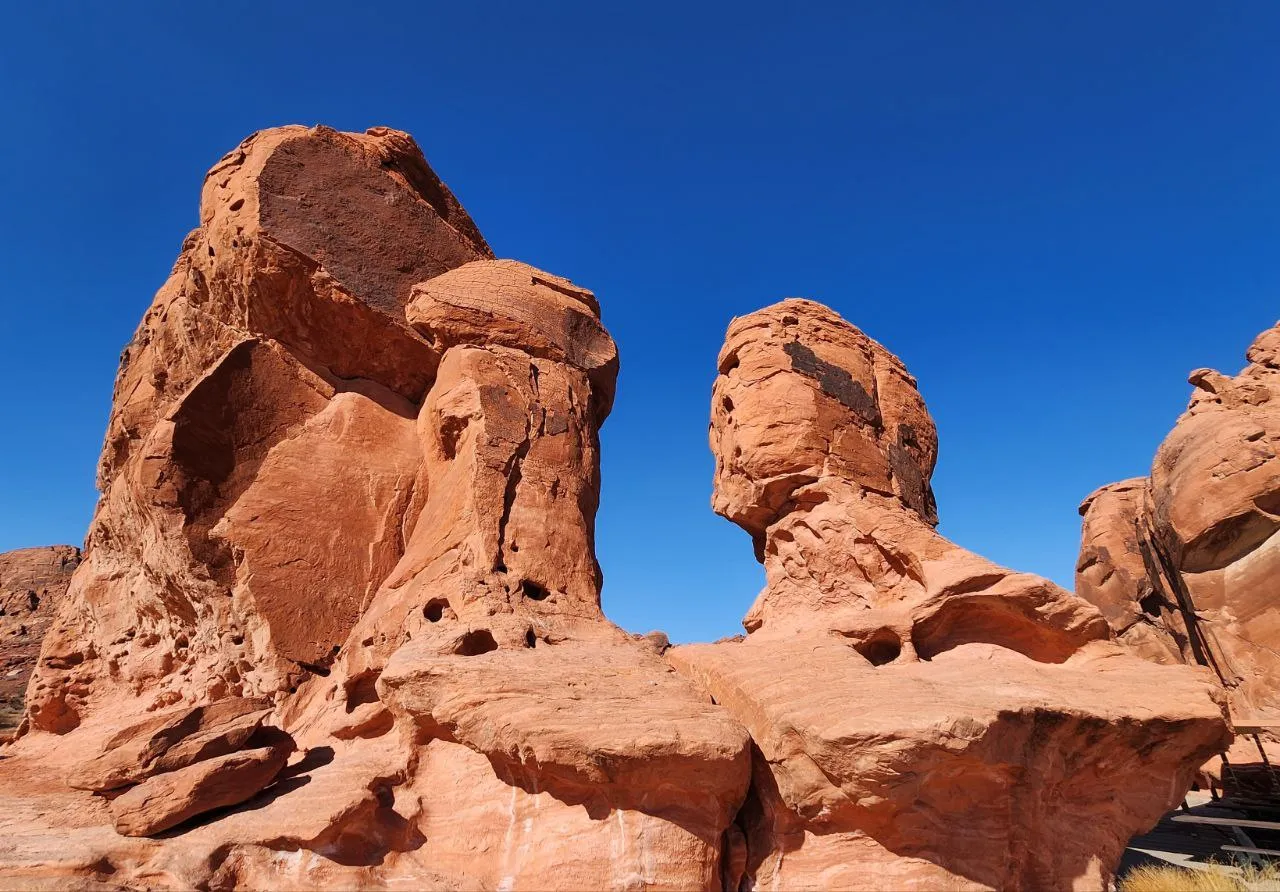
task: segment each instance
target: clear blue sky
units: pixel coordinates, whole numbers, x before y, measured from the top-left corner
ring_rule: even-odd
[[[1235,372],[1250,339],[1280,314],[1280,4],[1272,2],[940,2],[740,3],[410,4],[363,11],[354,3],[2,3],[5,23],[0,39],[0,234],[4,424],[0,441],[0,548],[81,540],[94,505],[93,475],[118,355],[196,220],[203,172],[250,131],[277,124],[390,125],[412,132],[501,256],[519,258],[596,290],[623,357],[617,406],[604,431],[604,489],[598,529],[607,614],[631,630],[665,629],[678,641],[731,635],[762,582],[747,535],[709,511],[712,462],[705,439],[715,355],[729,319],[790,294],[823,300],[900,355],[917,377],[941,432],[936,488],[945,535],[1000,562],[1071,584],[1080,528],[1075,506],[1095,486],[1142,472],[1188,397],[1187,371],[1205,365]]]

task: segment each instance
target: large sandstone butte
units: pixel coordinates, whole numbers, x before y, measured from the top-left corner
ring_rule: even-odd
[[[100,469],[101,498],[80,565],[43,646],[19,739],[0,753],[0,877],[13,887],[581,889],[1088,887],[1105,881],[1126,839],[1178,800],[1198,762],[1224,745],[1226,727],[1212,682],[1190,667],[1159,667],[1122,652],[1096,609],[1039,579],[1000,569],[937,536],[930,483],[937,437],[913,381],[896,359],[820,305],[792,300],[733,323],[715,389],[716,508],[751,532],[770,579],[740,641],[670,649],[663,635],[629,636],[602,616],[593,527],[599,488],[599,430],[611,408],[619,360],[593,294],[567,280],[493,254],[408,135],[381,128],[359,135],[289,126],[253,135],[208,174],[196,229],[123,357]]]
[[[11,734],[22,712],[22,701],[44,637],[50,625],[56,609],[67,589],[73,572],[80,562],[80,549],[63,545],[22,549],[0,554],[0,740]]]
[[[1188,409],[1157,451],[1150,476],[1107,485],[1089,496],[1082,505],[1083,537],[1077,572],[1077,592],[1100,608],[1117,637],[1151,661],[1208,666],[1228,692],[1233,717],[1242,722],[1280,722],[1280,601],[1275,580],[1280,569],[1280,385],[1280,328],[1279,324],[1259,335],[1247,352],[1248,365],[1234,378],[1203,368],[1190,374],[1195,389]]]

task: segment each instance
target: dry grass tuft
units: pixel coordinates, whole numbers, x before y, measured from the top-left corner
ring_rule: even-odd
[[[1273,864],[1263,868],[1246,866],[1238,873],[1229,874],[1219,871],[1185,869],[1173,866],[1146,866],[1137,868],[1127,874],[1119,883],[1119,892],[1280,892],[1280,865]]]

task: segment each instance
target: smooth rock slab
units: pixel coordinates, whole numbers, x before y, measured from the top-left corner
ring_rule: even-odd
[[[716,837],[745,797],[749,773],[749,740],[742,727],[659,658],[634,644],[612,643],[570,643],[519,650],[500,650],[475,656],[436,656],[410,645],[398,652],[381,677],[380,688],[393,711],[410,715],[428,733],[461,743],[488,757],[505,780],[533,791],[544,790],[567,802],[584,804],[592,815],[617,807],[657,815]]]
[[[228,753],[240,748],[260,725],[268,713],[265,700],[248,698],[232,698],[214,704],[180,708],[163,712],[126,727],[107,739],[98,755],[88,760],[69,773],[66,783],[73,788],[101,792],[122,788],[156,774],[176,770],[201,760]]]
[[[151,836],[176,826],[200,814],[246,801],[271,783],[287,761],[289,750],[284,747],[264,747],[232,753],[191,765],[182,769],[152,777],[113,800],[111,806],[117,832],[127,836]]]

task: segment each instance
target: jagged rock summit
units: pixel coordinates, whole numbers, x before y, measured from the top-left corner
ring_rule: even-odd
[[[0,752],[0,878],[17,888],[433,888],[437,889],[1078,888],[1105,882],[1126,839],[1178,800],[1198,762],[1225,745],[1226,727],[1213,683],[1192,667],[1160,667],[1123,652],[1096,609],[1043,580],[997,567],[939,537],[930,483],[937,435],[912,378],[893,356],[820,304],[791,300],[733,322],[712,398],[717,510],[750,531],[769,583],[746,619],[746,640],[671,648],[663,635],[630,636],[603,617],[594,541],[601,429],[613,402],[619,355],[591,291],[522,263],[498,259],[406,133],[286,127],[254,134],[208,173],[200,221],[122,358],[98,479],[102,494],[80,564],[44,641],[18,740]]]

